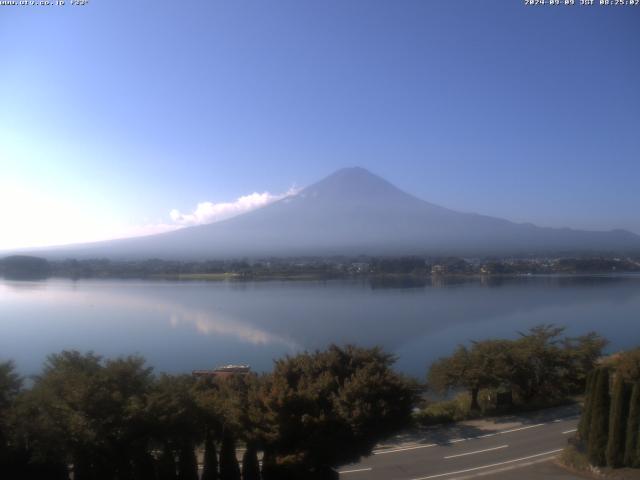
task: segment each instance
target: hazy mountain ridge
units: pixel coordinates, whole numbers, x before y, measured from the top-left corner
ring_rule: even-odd
[[[222,221],[151,236],[64,247],[43,252],[52,256],[126,258],[187,258],[194,259],[234,257],[360,254],[381,255],[409,254],[524,254],[554,251],[617,251],[640,250],[640,236],[623,230],[602,232],[538,227],[531,224],[519,224],[497,218],[477,214],[457,212],[416,198],[364,169],[355,167],[340,170],[296,194],[256,210]]]

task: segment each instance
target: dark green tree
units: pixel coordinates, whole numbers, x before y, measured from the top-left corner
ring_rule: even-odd
[[[306,477],[311,478],[313,472],[324,471],[331,467],[356,460],[370,453],[376,443],[408,425],[416,396],[414,384],[392,370],[394,357],[377,348],[369,349],[331,346],[327,350],[301,354],[276,361],[273,373],[261,381],[260,408],[263,412],[264,426],[263,438],[265,449],[278,457],[276,463],[283,464],[284,460],[307,469]]]
[[[242,459],[242,476],[243,480],[260,480],[260,471],[256,448],[252,444],[248,444]]]
[[[220,480],[240,480],[241,477],[239,465],[236,454],[236,448],[235,441],[232,435],[228,433],[224,434],[222,442],[220,456]]]
[[[133,478],[136,480],[156,480],[156,463],[152,455],[146,449],[144,450],[135,452],[132,456],[133,460]]]
[[[600,466],[606,465],[606,457],[609,417],[610,413],[609,378],[609,370],[606,368],[601,368],[598,372],[593,392],[591,422],[587,452],[589,460],[593,465]]]
[[[22,380],[15,371],[15,367],[13,362],[0,362],[0,460],[4,465],[8,460],[8,443],[9,418],[10,412],[22,387]]]
[[[262,480],[279,480],[276,461],[275,454],[266,449],[263,454],[261,470],[261,476]]]
[[[189,375],[179,375],[175,376],[163,374],[157,380],[148,397],[145,414],[149,422],[150,433],[157,443],[165,445],[175,451],[180,457],[180,452],[189,445],[192,447],[204,440],[205,432],[202,423],[203,414],[194,394],[195,380]]]
[[[158,460],[157,463],[158,480],[177,480],[177,471],[175,459],[175,455],[173,451],[169,446],[165,446],[162,451]]]
[[[542,398],[546,400],[563,397],[571,391],[572,382],[568,381],[567,374],[570,370],[571,358],[566,349],[560,336],[565,328],[552,325],[541,325],[530,329],[527,333],[520,333],[520,338],[513,342],[511,362],[513,373],[511,379],[518,395],[524,403],[528,403],[537,398]]]
[[[627,421],[625,445],[624,457],[623,462],[625,466],[635,468],[640,467],[640,459],[637,454],[640,449],[640,382],[636,382],[633,386],[629,406],[629,415]]]
[[[184,441],[180,449],[178,459],[179,457],[178,472],[178,480],[198,480],[198,476],[197,461],[194,446],[190,441]]]
[[[439,359],[431,366],[428,376],[428,385],[438,391],[445,392],[451,389],[463,388],[469,391],[471,402],[471,410],[476,411],[480,409],[478,396],[481,389],[495,387],[507,382],[510,375],[509,362],[511,345],[508,341],[498,340],[489,340],[478,342],[473,342],[470,349],[464,346],[459,346],[451,356]]]
[[[153,379],[150,368],[146,367],[142,358],[130,357],[103,362],[101,358],[91,353],[83,354],[72,351],[67,351],[49,356],[44,366],[42,375],[36,378],[33,388],[24,397],[20,410],[30,422],[22,422],[18,433],[30,449],[37,462],[49,465],[51,459],[73,464],[74,479],[131,478],[134,470],[138,469],[148,450],[148,438],[144,414],[147,395]]]
[[[615,369],[626,381],[633,382],[640,381],[640,347],[624,352],[618,356],[614,362]]]
[[[604,349],[608,342],[607,340],[595,332],[590,332],[586,334],[578,337],[570,337],[563,339],[561,343],[566,356],[567,368],[565,375],[567,381],[572,392],[579,392],[583,391],[586,385],[588,375],[593,371],[596,366],[597,362],[601,357]]]
[[[626,431],[626,426],[628,418],[629,398],[629,390],[626,383],[621,375],[616,375],[614,381],[611,399],[611,406],[610,413],[606,455],[607,465],[614,468],[622,467],[623,463],[625,449]]]
[[[578,426],[578,437],[584,445],[587,445],[591,422],[592,408],[592,402],[594,386],[597,371],[595,370],[589,373],[586,380],[585,398],[582,412]]]
[[[210,431],[206,433],[204,448],[204,465],[201,480],[219,480],[218,467],[218,461],[215,443],[212,433]]]

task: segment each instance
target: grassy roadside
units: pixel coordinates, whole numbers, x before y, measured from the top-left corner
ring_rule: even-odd
[[[595,467],[590,464],[585,453],[573,444],[569,444],[558,458],[556,462],[559,466],[570,472],[581,476],[585,478],[605,480],[640,480],[640,469],[624,468],[614,469],[606,467]]]
[[[525,405],[514,404],[509,406],[497,407],[492,403],[491,396],[485,392],[479,399],[480,411],[472,411],[469,393],[463,392],[456,395],[453,399],[435,402],[428,402],[418,411],[414,413],[414,420],[417,426],[428,426],[441,425],[463,421],[511,415],[532,412],[549,408],[575,404],[579,404],[583,401],[581,396],[570,397],[542,403],[536,402]]]

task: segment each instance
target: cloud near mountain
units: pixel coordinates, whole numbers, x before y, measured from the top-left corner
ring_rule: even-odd
[[[264,192],[260,193],[256,192],[238,198],[232,202],[227,202],[215,203],[207,201],[199,203],[191,213],[183,213],[176,209],[171,210],[170,215],[171,220],[176,224],[182,226],[190,226],[207,224],[226,219],[267,205],[276,201],[295,194],[300,190],[295,187],[293,187],[283,194],[272,194],[268,192]]]

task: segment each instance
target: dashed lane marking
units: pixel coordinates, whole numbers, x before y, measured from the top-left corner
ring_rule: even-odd
[[[519,458],[496,463],[467,469],[444,473],[421,477],[414,478],[410,480],[426,480],[443,477],[451,475],[456,475],[500,466],[514,463],[548,455],[553,455],[563,450],[562,448],[554,450]]]
[[[387,450],[375,451],[374,450],[373,455],[379,455],[398,452],[410,450],[413,450],[426,448],[430,448],[439,445],[434,443],[434,444],[419,445],[399,448]]]
[[[339,471],[338,473],[341,474],[345,474],[361,472],[370,471],[373,469],[370,467],[366,468],[364,468],[348,470]]]
[[[386,449],[379,449],[372,452],[373,455],[401,452],[411,450],[434,447],[434,446],[441,445],[453,444],[466,441],[483,438],[487,438],[499,435],[511,433],[552,424],[573,420],[578,417],[572,416],[552,420],[546,423],[542,423],[505,430],[469,437],[454,439],[438,444],[412,445],[410,446]],[[571,433],[569,430],[567,433]]]
[[[508,448],[508,445],[503,445],[499,446],[475,451],[452,455],[449,456],[445,456],[444,459],[450,459],[465,456],[477,454],[492,451],[501,449]]]

